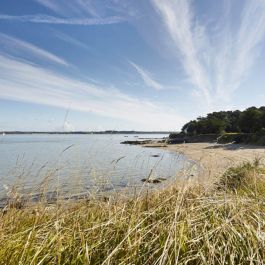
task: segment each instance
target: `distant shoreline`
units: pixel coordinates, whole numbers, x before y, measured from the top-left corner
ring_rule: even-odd
[[[5,135],[24,134],[58,134],[62,135],[66,134],[69,135],[74,134],[72,135],[81,134],[124,134],[169,134],[173,132],[171,131],[114,131],[109,130],[105,131],[74,131],[70,132],[52,131],[0,131],[0,135]]]

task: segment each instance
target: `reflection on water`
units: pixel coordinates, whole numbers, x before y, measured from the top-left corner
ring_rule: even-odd
[[[190,162],[182,155],[168,152],[158,149],[144,148],[140,146],[130,146],[120,144],[120,141],[138,139],[133,135],[46,135],[6,135],[0,137],[0,179],[1,183],[0,192],[0,196],[4,196],[9,191],[11,186],[16,186],[20,191],[27,192],[40,192],[57,189],[64,192],[81,193],[93,190],[102,190],[119,189],[125,187],[132,186],[136,187],[142,185],[141,179],[148,177],[151,171],[152,177],[159,177],[168,178],[176,175],[176,173]],[[161,138],[167,135],[142,135],[139,137],[154,138]]]

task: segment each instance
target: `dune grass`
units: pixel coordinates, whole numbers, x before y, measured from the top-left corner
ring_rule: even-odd
[[[195,185],[189,182],[177,183],[166,189],[158,192],[147,192],[143,195],[127,199],[103,200],[90,200],[53,205],[49,207],[41,203],[22,209],[11,208],[0,216],[0,264],[170,264],[265,264],[265,186],[264,169],[257,161],[230,168],[226,172],[210,189],[207,185]]]

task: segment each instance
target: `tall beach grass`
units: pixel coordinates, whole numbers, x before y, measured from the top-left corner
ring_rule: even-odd
[[[126,198],[122,196],[114,198],[92,199],[53,204],[49,206],[42,202],[20,209],[11,205],[0,215],[0,264],[172,264],[265,264],[265,170],[256,159],[253,163],[245,163],[229,168],[226,173],[214,181],[193,183],[193,180],[179,181],[160,191],[151,191],[145,190],[144,193]]]

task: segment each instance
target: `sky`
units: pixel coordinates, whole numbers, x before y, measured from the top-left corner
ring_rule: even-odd
[[[0,131],[19,130],[29,131],[120,130],[180,130],[183,125],[190,120],[213,111],[243,109],[248,107],[265,105],[265,0],[28,0],[0,0]]]

